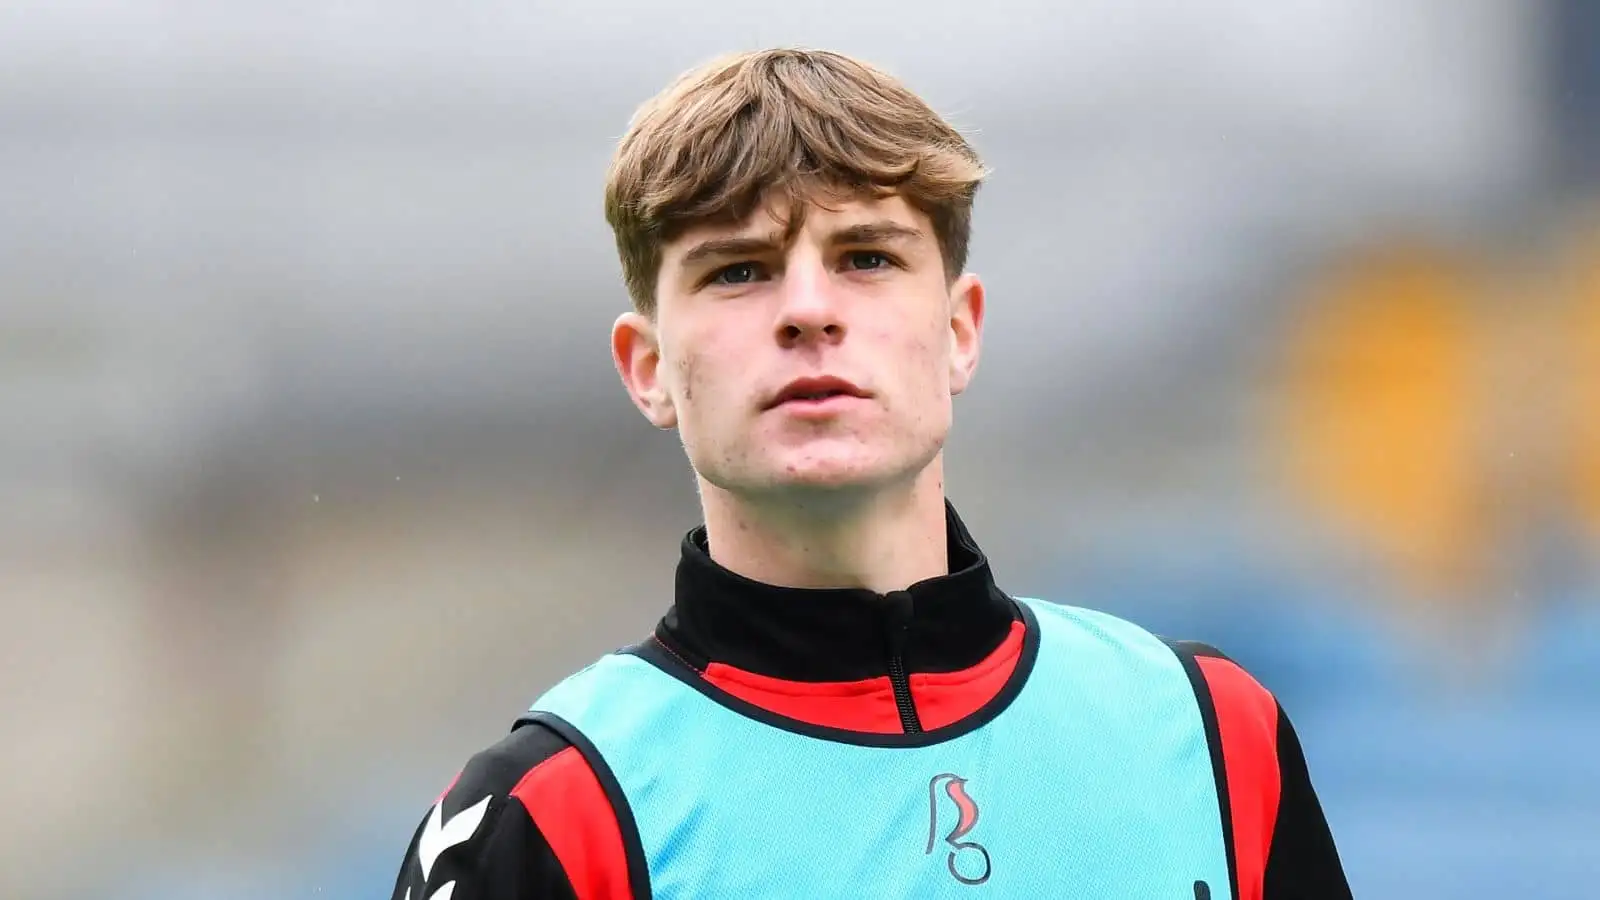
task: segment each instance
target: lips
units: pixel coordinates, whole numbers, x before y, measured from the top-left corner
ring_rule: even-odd
[[[802,403],[816,403],[840,396],[862,398],[867,396],[866,392],[849,381],[831,376],[797,379],[784,387],[769,403],[767,408],[772,409],[791,402]]]

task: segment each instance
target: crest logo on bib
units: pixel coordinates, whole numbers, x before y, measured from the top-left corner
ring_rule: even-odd
[[[951,875],[962,884],[973,885],[984,884],[992,873],[991,859],[984,845],[965,839],[977,824],[979,817],[979,808],[966,789],[967,779],[949,772],[933,776],[928,786],[930,817],[926,855],[933,855],[939,835],[941,821],[950,822],[949,814],[941,816],[940,785],[944,787],[944,794],[954,804],[954,826],[944,835],[943,842],[948,851],[947,868]]]

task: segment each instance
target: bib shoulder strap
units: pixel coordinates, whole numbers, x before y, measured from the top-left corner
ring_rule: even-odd
[[[1261,897],[1281,788],[1277,746],[1279,707],[1273,695],[1237,663],[1216,648],[1200,642],[1162,638],[1182,663],[1192,685],[1203,720],[1222,814],[1230,877],[1235,887],[1237,900]]]

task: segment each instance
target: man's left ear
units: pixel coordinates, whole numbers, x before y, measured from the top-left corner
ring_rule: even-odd
[[[950,368],[951,394],[959,394],[967,388],[976,372],[980,354],[983,320],[985,308],[985,292],[980,279],[975,274],[967,273],[960,276],[951,286],[950,321],[951,345]]]

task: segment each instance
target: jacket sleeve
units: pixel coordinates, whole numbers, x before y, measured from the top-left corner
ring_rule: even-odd
[[[576,893],[566,873],[544,836],[526,815],[519,814],[516,801],[490,797],[483,819],[469,836],[461,823],[473,824],[475,814],[473,808],[452,811],[457,818],[444,818],[444,828],[434,829],[432,811],[416,831],[396,881],[392,900],[576,900]],[[463,842],[440,847],[460,835]],[[450,825],[459,829],[452,834]]]
[[[1237,900],[1348,900],[1352,895],[1332,834],[1313,786],[1306,760],[1292,723],[1275,697],[1242,667],[1214,648],[1197,642],[1169,642],[1186,668],[1198,698],[1210,745],[1223,814],[1229,863]]]
[[[583,839],[581,834],[557,834],[553,845],[527,804],[540,801],[535,787],[570,780],[570,765],[563,771],[562,761],[575,758],[576,751],[556,734],[535,724],[514,731],[496,746],[474,756],[418,825],[407,849],[394,888],[391,900],[578,900],[575,880],[567,871],[555,846]]]
[[[1266,860],[1264,876],[1264,900],[1296,900],[1300,898],[1338,900],[1352,896],[1331,831],[1312,783],[1310,773],[1297,734],[1282,707],[1275,704],[1277,713],[1278,809]]]

